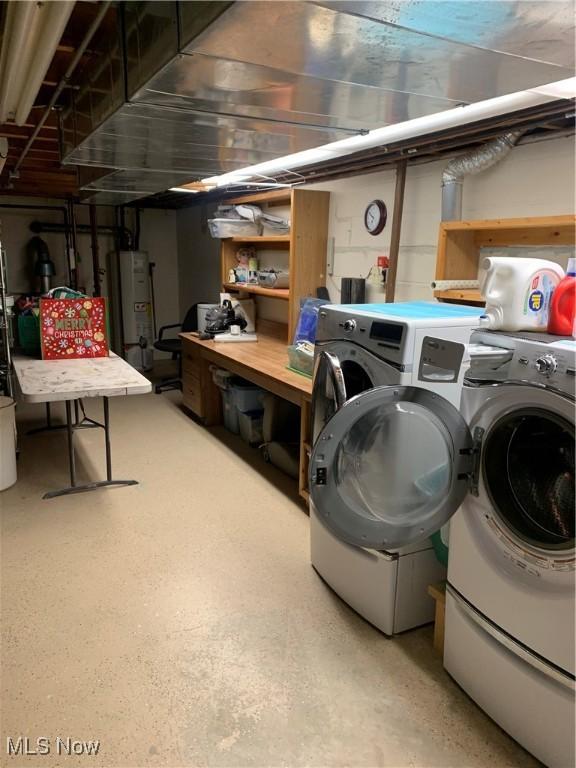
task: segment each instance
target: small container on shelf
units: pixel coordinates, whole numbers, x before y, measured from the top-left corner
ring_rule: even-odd
[[[245,237],[260,236],[262,232],[262,227],[260,223],[256,221],[252,221],[236,219],[218,218],[208,220],[209,231],[212,237],[218,239],[224,239],[234,237]]]

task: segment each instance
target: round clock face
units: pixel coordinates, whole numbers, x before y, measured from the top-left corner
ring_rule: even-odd
[[[365,211],[364,218],[365,227],[370,234],[375,235],[380,234],[384,228],[387,218],[387,211],[386,206],[382,200],[373,200],[367,207]]]

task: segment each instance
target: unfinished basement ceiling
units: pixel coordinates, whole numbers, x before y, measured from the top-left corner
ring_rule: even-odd
[[[292,2],[182,3],[127,3],[127,62],[128,102],[117,103],[118,88],[110,88],[115,98],[106,106],[100,93],[97,114],[86,114],[86,91],[78,97],[74,119],[76,127],[66,133],[65,163],[112,168],[114,172],[100,178],[98,192],[134,194],[134,198],[188,181],[219,174],[380,127],[571,77],[574,63],[574,7],[572,2],[471,2],[467,0],[386,0],[378,2]],[[141,32],[163,5],[154,44],[155,56],[142,55]]]

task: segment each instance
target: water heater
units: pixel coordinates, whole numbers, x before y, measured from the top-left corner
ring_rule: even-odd
[[[147,252],[135,251],[120,251],[119,256],[123,337],[123,356],[131,365],[140,370],[150,370],[153,366],[153,329],[151,296],[149,274],[149,260]]]

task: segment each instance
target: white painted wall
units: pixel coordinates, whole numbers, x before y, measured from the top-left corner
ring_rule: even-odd
[[[176,211],[147,209],[140,212],[141,221],[140,250],[148,252],[150,261],[155,264],[154,273],[154,286],[157,333],[161,326],[181,322],[181,310],[179,296],[178,254],[177,231],[177,218]],[[155,350],[154,354],[155,358],[162,358],[170,356]]]
[[[478,175],[465,179],[463,198],[463,219],[472,219],[569,214],[575,211],[575,145],[572,136],[517,147],[502,163]],[[314,185],[308,188],[331,191],[329,236],[334,238],[334,274],[326,279],[332,300],[339,301],[341,277],[366,277],[378,255],[387,255],[389,250],[395,179],[394,169],[381,172]],[[441,211],[441,173],[449,159],[424,165],[408,167],[407,173],[397,281],[396,300],[432,299],[430,283],[434,277],[438,234]],[[388,207],[388,224],[383,233],[374,237],[366,232],[363,222],[365,206],[376,197],[384,200]]]
[[[220,287],[220,241],[212,238],[208,231],[206,221],[213,214],[214,206],[197,206],[183,209],[177,211],[177,237],[178,251],[180,308],[183,315],[194,303],[218,303]]]

